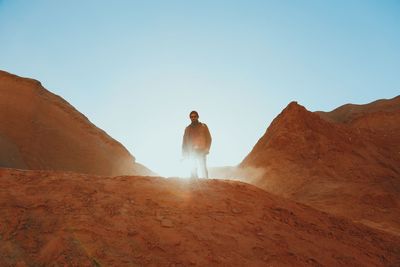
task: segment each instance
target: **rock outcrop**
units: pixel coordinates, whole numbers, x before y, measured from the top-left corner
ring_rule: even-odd
[[[295,102],[290,103],[274,120],[268,128],[266,132],[239,166],[241,169],[252,168],[263,169],[264,175],[258,179],[248,181],[264,189],[312,206],[322,210],[346,217],[389,232],[400,234],[400,164],[400,96],[389,100],[381,100],[365,105],[345,105],[331,112],[311,112]]]
[[[268,193],[254,186],[240,182],[223,180],[203,180],[167,179],[156,177],[123,176],[117,177],[99,177],[95,180],[92,175],[46,171],[21,171],[10,169],[0,169],[0,266],[7,266],[301,266],[400,266],[400,238],[314,209]]]
[[[46,90],[38,81],[13,75],[0,70],[0,167],[42,170],[59,170],[101,175],[121,175],[125,174],[148,175],[153,173],[142,165],[135,162],[135,158],[119,143],[93,124],[83,115],[62,98]]]

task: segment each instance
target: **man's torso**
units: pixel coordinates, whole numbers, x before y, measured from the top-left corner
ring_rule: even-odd
[[[192,149],[197,150],[202,150],[207,149],[207,126],[200,122],[198,124],[192,125],[187,126],[187,131],[189,144]]]

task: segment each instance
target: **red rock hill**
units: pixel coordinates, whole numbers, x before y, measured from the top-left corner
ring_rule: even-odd
[[[232,181],[216,180],[190,180],[127,176],[113,177],[104,177],[62,172],[38,171],[21,171],[9,169],[0,169],[0,266],[295,266],[400,266],[400,237],[392,235],[334,216],[268,193],[252,185]]]
[[[135,162],[135,158],[119,143],[93,124],[72,106],[60,97],[46,90],[38,81],[19,77],[0,70],[0,166],[23,169],[62,170],[103,175],[119,175],[126,174],[147,175],[151,173],[147,168]]]
[[[290,103],[269,126],[266,132],[239,166],[243,169],[250,168],[264,169],[264,174],[258,179],[249,181],[267,190],[313,206],[321,210],[348,217],[356,221],[400,235],[400,97],[388,100],[381,100],[365,105],[345,105],[331,112],[310,112],[295,102]]]

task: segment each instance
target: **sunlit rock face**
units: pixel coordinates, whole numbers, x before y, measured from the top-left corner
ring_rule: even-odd
[[[400,261],[400,237],[379,231],[363,225],[354,223],[347,219],[331,215],[269,193],[257,187],[236,181],[204,179],[195,180],[185,179],[167,179],[156,177],[123,176],[94,179],[92,175],[50,171],[25,171],[0,168],[0,189],[0,203],[1,208],[0,225],[0,266],[397,266]]]
[[[344,105],[330,112],[311,112],[295,102],[290,103],[273,121],[266,132],[239,166],[242,169],[252,168],[263,169],[264,174],[257,179],[252,179],[248,181],[264,189],[307,204],[322,210],[347,217],[392,233],[400,234],[400,165],[400,96],[387,100],[380,100],[364,105]]]
[[[19,77],[0,70],[0,167],[27,169],[56,170],[70,171],[101,175],[119,175],[126,174],[147,175],[152,173],[145,167],[135,162],[135,158],[119,143],[93,124],[84,116],[62,98],[46,90],[39,81]]]

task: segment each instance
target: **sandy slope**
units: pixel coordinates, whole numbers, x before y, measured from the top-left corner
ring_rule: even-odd
[[[53,264],[73,266],[400,266],[400,238],[330,215],[270,194],[256,187],[239,182],[219,180],[206,180],[196,181],[150,177],[98,177],[61,172],[39,171],[21,171],[10,169],[0,169],[0,266],[53,266]]]
[[[24,169],[35,169],[62,170],[105,175],[140,174],[144,175],[152,173],[146,168],[135,162],[135,158],[119,143],[93,124],[73,107],[60,97],[46,90],[38,81],[19,77],[0,70],[0,166]]]
[[[264,135],[240,165],[242,169],[251,168],[262,169],[264,173],[257,179],[246,179],[250,182],[267,190],[304,203],[325,211],[344,216],[377,228],[400,235],[400,97],[388,100],[381,100],[365,105],[345,105],[329,113],[317,112],[310,112],[295,102],[290,103],[271,124]]]

